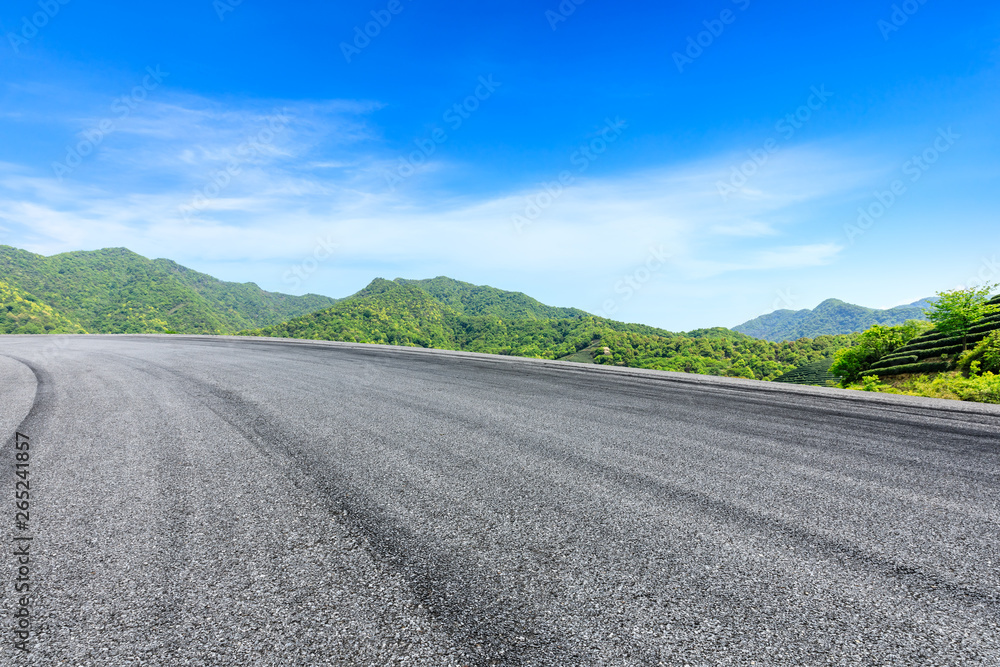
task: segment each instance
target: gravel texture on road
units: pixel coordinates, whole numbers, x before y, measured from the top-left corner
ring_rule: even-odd
[[[1000,408],[992,406],[484,355],[307,341],[185,336],[0,336],[3,555],[1,665],[1000,665]],[[14,431],[28,435],[31,445],[31,653],[14,649]]]

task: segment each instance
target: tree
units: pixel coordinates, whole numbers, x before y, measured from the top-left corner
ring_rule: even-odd
[[[862,374],[883,357],[903,346],[922,332],[927,327],[919,321],[911,320],[900,326],[891,326],[875,325],[859,335],[856,345],[839,350],[836,354],[834,362],[830,369],[830,373],[841,377],[843,386],[859,381]]]
[[[925,310],[928,319],[936,325],[937,329],[943,333],[963,337],[963,350],[967,350],[967,340],[970,328],[981,319],[1000,310],[1000,305],[989,303],[991,292],[998,286],[988,284],[978,288],[974,287],[953,290],[937,293],[938,299],[930,309]]]

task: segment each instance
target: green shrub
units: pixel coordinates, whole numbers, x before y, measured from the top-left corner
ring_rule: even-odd
[[[912,342],[899,350],[899,353],[917,352],[918,351],[943,347],[957,346],[962,346],[962,337],[947,335],[933,340],[917,342]]]
[[[887,357],[872,365],[871,370],[890,367],[900,365],[914,363],[919,360],[917,355],[894,355],[890,357]]]
[[[866,371],[883,358],[900,349],[920,334],[922,325],[918,322],[913,321],[900,326],[888,327],[880,325],[875,325],[859,335],[855,346],[838,351],[829,372],[842,378],[841,383],[844,386],[858,381]]]
[[[973,326],[970,330],[970,340],[973,335],[987,334],[1000,328],[1000,322],[993,321],[991,322],[984,322]]]
[[[938,332],[937,330],[931,330],[931,331],[916,337],[910,341],[911,345],[923,344],[924,343],[931,342],[953,337],[952,334]]]
[[[837,378],[828,372],[834,359],[825,359],[804,364],[773,379],[774,382],[821,386],[836,384]]]
[[[963,345],[959,344],[942,347],[919,350],[915,356],[920,360],[940,356],[957,354],[963,352]]]
[[[953,381],[950,388],[963,400],[987,403],[1000,404],[1000,376],[991,372],[987,372],[982,375],[968,378],[958,378]]]
[[[995,331],[978,345],[977,350],[982,350],[981,370],[989,372],[1000,373],[1000,331]]]
[[[938,361],[936,362],[923,362],[878,369],[878,373],[883,376],[890,375],[908,374],[917,373],[927,373],[944,372],[950,369],[951,365],[948,361]],[[871,370],[863,373],[863,377],[876,372],[876,371]]]
[[[865,375],[862,379],[862,390],[868,392],[879,392],[883,386],[878,375]]]

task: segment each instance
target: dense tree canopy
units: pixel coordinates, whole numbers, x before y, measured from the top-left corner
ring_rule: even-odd
[[[425,281],[390,281],[378,279],[359,293],[341,301],[326,310],[257,331],[245,332],[253,335],[319,339],[420,346],[550,359],[571,357],[603,364],[762,379],[772,379],[807,362],[829,358],[840,348],[850,344],[851,336],[830,336],[779,343],[758,340],[726,329],[707,329],[680,335],[651,327],[611,321],[574,310],[572,317],[544,317],[567,309],[552,309],[518,293],[486,292],[475,286],[439,278],[435,291],[448,302],[444,303],[425,290]]]
[[[973,325],[987,316],[1000,311],[1000,305],[990,302],[990,297],[995,285],[985,285],[981,287],[972,287],[947,291],[938,293],[938,299],[927,312],[927,317],[941,333],[962,336],[964,347],[969,332]]]

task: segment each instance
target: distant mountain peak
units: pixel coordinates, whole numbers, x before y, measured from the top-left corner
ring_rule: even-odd
[[[814,338],[821,335],[847,334],[863,331],[875,325],[898,325],[912,319],[926,320],[923,310],[932,303],[932,299],[922,299],[914,303],[883,310],[864,307],[849,303],[830,297],[812,309],[793,310],[779,310],[761,316],[737,326],[732,330],[757,338],[774,341],[796,340],[800,338]]]

